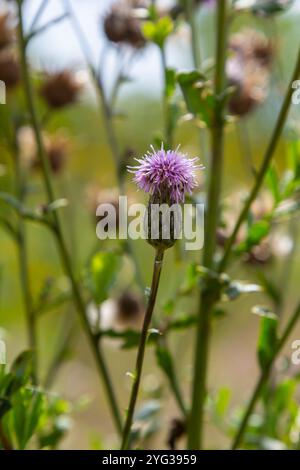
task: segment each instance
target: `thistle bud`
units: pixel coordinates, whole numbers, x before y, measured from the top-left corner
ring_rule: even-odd
[[[134,167],[128,167],[129,171],[135,174],[134,179],[139,188],[150,194],[148,207],[145,218],[145,227],[148,241],[153,247],[165,249],[170,248],[174,244],[180,233],[182,224],[180,203],[184,202],[186,192],[190,194],[197,184],[195,175],[196,169],[203,169],[202,165],[197,165],[197,158],[189,159],[183,154],[177,151],[170,150],[166,151],[162,148],[157,152],[152,146],[152,151],[147,153],[143,159],[136,159],[139,165]]]

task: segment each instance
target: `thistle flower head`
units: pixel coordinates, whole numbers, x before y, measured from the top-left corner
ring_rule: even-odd
[[[186,155],[177,150],[164,150],[163,145],[160,150],[156,151],[153,147],[142,159],[136,159],[139,165],[128,167],[128,170],[135,175],[134,180],[138,187],[153,196],[157,196],[165,202],[175,203],[184,202],[185,194],[190,193],[197,185],[196,175],[195,174],[197,169],[203,169],[202,165],[197,164],[198,158],[188,159]]]

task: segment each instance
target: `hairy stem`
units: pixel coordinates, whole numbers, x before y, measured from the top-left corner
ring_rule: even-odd
[[[223,140],[224,128],[223,101],[220,96],[224,90],[225,84],[226,36],[226,0],[220,0],[218,3],[217,14],[217,36],[215,82],[215,96],[217,100],[215,107],[214,118],[214,122],[211,131],[211,140],[212,156],[208,189],[208,198],[206,215],[205,238],[205,248],[203,260],[204,266],[209,269],[213,268],[214,254],[216,243],[216,233],[219,215],[219,203],[221,188],[223,152],[224,150]],[[192,393],[192,404],[189,418],[188,429],[188,445],[189,449],[201,449],[203,445],[203,430],[204,408],[206,393],[206,382],[210,334],[211,312],[212,306],[214,302],[214,295],[206,289],[202,289],[200,296],[200,306],[197,326]]]
[[[300,317],[300,303],[299,303],[290,319],[287,324],[278,342],[274,353],[272,358],[268,364],[261,373],[256,384],[248,405],[246,409],[234,439],[232,446],[233,450],[237,449],[242,441],[245,432],[250,418],[257,402],[262,393],[263,389],[269,378],[272,367],[276,358],[280,352],[295,326]]]
[[[86,315],[86,311],[85,304],[75,277],[71,261],[65,242],[60,222],[57,213],[52,212],[54,232],[63,267],[70,281],[72,289],[73,299],[80,317],[83,328],[85,332],[95,359],[99,373],[103,381],[107,398],[117,430],[121,433],[122,425],[120,414],[111,380],[108,371],[103,354],[97,340],[91,331]],[[18,9],[19,17],[18,34],[21,62],[23,81],[25,94],[32,126],[37,144],[38,153],[41,163],[44,182],[49,204],[55,200],[51,179],[49,164],[48,160],[46,156],[40,127],[35,106],[33,93],[27,61],[26,54],[26,44],[23,26],[22,1],[18,0]]]
[[[151,290],[146,311],[143,325],[140,338],[137,356],[134,376],[130,399],[126,420],[123,433],[121,449],[126,451],[130,446],[130,434],[137,400],[141,378],[148,332],[151,321],[156,300],[160,277],[164,252],[158,249],[155,256],[152,279]]]

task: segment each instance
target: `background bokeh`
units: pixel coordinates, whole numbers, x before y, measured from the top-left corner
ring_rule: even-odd
[[[63,210],[63,222],[72,251],[72,258],[79,271],[97,243],[101,249],[103,242],[97,241],[95,231],[95,221],[88,208],[87,199],[87,188],[94,184],[104,189],[113,189],[116,185],[113,161],[107,142],[102,119],[96,104],[96,97],[89,79],[84,60],[72,29],[66,20],[34,39],[30,47],[30,57],[36,70],[54,71],[66,66],[80,72],[85,82],[85,89],[80,101],[76,106],[52,115],[46,126],[48,131],[65,135],[69,138],[67,166],[55,181],[57,195],[69,199],[69,206]],[[66,321],[75,325],[70,354],[61,368],[53,389],[72,401],[86,400],[86,404],[73,414],[74,425],[62,445],[65,449],[115,445],[116,438],[85,338],[77,324],[77,317],[71,304],[43,315],[38,326],[38,342],[41,353],[41,376],[46,369]],[[259,321],[251,312],[252,303],[264,303],[263,294],[256,294],[254,302],[253,297],[235,301],[226,307],[227,315],[215,324],[211,353],[209,385],[213,389],[226,386],[232,388],[232,404],[241,403],[248,395],[257,373],[255,350]],[[116,120],[117,135],[123,149],[130,147],[137,157],[145,153],[162,126],[162,73],[159,55],[155,45],[149,45],[137,55],[130,72],[131,81],[122,86],[117,103],[121,118]],[[246,24],[262,30],[277,41],[277,53],[271,88],[267,101],[244,122],[254,161],[259,163],[278,112],[281,93],[286,88],[296,55],[299,36],[300,1],[296,0],[292,9],[273,20],[244,18],[232,24],[232,32]],[[15,246],[4,231],[0,231],[0,334],[5,338],[9,361],[26,346],[25,326]],[[114,48],[108,44],[102,31],[101,21],[110,4],[110,0],[70,0],[75,12],[87,36],[95,64],[105,49],[106,58],[103,72],[106,92],[110,94],[118,69],[118,57]],[[63,277],[52,238],[42,227],[28,224],[30,263],[30,275],[34,293],[38,293],[46,277],[61,278],[62,285],[66,281]],[[241,155],[243,143],[233,123],[227,127],[223,197],[238,195],[240,190],[249,188],[252,178]],[[168,389],[161,374],[153,366],[154,362],[150,347],[147,357],[141,398],[145,399],[156,391],[165,397],[161,417],[163,427],[156,440],[156,446],[164,448],[169,417],[177,417],[176,404],[169,398]],[[106,341],[105,354],[112,371],[118,395],[125,411],[131,384],[126,372],[133,369],[135,352],[122,351],[113,341]],[[180,333],[171,339],[170,346],[175,355],[177,370],[185,392],[188,397],[192,358],[193,332]],[[168,250],[155,315],[160,315],[162,304],[172,297],[172,293],[179,284],[185,268],[182,262],[175,259],[174,250]],[[183,26],[167,43],[167,63],[178,69],[191,69],[192,65],[188,26]],[[184,122],[177,128],[175,141],[190,155],[199,155],[204,164],[209,157],[205,132],[199,147],[199,133],[190,122]],[[201,9],[197,17],[202,57],[211,58],[214,50],[214,10],[210,5]],[[256,270],[264,270],[279,283],[284,261],[279,258],[270,265],[255,267],[236,267],[236,277],[242,279],[256,279]],[[296,247],[284,311],[288,314],[299,295],[299,250]],[[144,241],[136,241],[134,247],[146,283],[150,282],[153,250]],[[126,259],[119,274],[118,289],[133,281],[133,268]],[[210,446],[218,448],[226,443],[226,438],[211,425],[207,438]],[[51,0],[43,18],[44,22],[62,13],[62,1]],[[31,203],[42,203],[39,175],[33,173],[31,182],[37,191],[30,196]],[[276,157],[278,168],[283,168],[287,154],[286,143],[280,142]],[[26,0],[26,25],[30,23],[39,2],[35,0]],[[178,303],[177,310],[193,310],[196,299],[190,298]],[[128,192],[139,201],[144,197],[137,192],[128,175]],[[299,121],[300,109],[293,105],[291,115],[295,122]],[[193,260],[200,254],[190,252],[183,257]],[[300,328],[287,345],[288,352],[292,340],[300,337]],[[2,151],[1,162],[8,158]]]

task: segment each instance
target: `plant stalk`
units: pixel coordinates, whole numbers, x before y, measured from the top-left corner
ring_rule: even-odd
[[[156,300],[160,277],[164,253],[164,250],[157,249],[154,263],[152,281],[150,294],[144,320],[140,338],[136,362],[135,371],[131,393],[127,415],[123,433],[121,449],[126,451],[130,446],[130,433],[132,425],[139,389],[142,373],[146,344],[148,336],[148,332],[151,321]]]
[[[36,316],[34,311],[29,274],[29,269],[27,247],[26,224],[22,217],[18,217],[17,243],[19,264],[20,280],[22,288],[25,312],[29,347],[33,352],[32,382],[35,386],[38,382],[38,355],[37,346],[36,323]],[[23,204],[25,193],[24,181],[22,175],[20,164],[20,158],[18,146],[16,140],[16,136],[14,136],[13,149],[15,168],[16,186],[17,196],[20,203]]]
[[[203,265],[209,269],[213,268],[215,245],[216,247],[216,233],[219,216],[219,202],[221,189],[224,146],[224,105],[221,95],[225,87],[226,36],[226,0],[219,0],[217,11],[217,36],[215,81],[214,88],[216,100],[213,125],[211,131],[211,142],[212,156],[209,179],[205,231],[205,249],[203,259]],[[209,350],[211,324],[211,311],[215,300],[214,293],[206,289],[202,289],[200,296],[200,306],[197,326],[192,393],[192,402],[188,425],[188,448],[194,450],[203,448],[203,431],[204,409],[206,394],[206,381]]]

